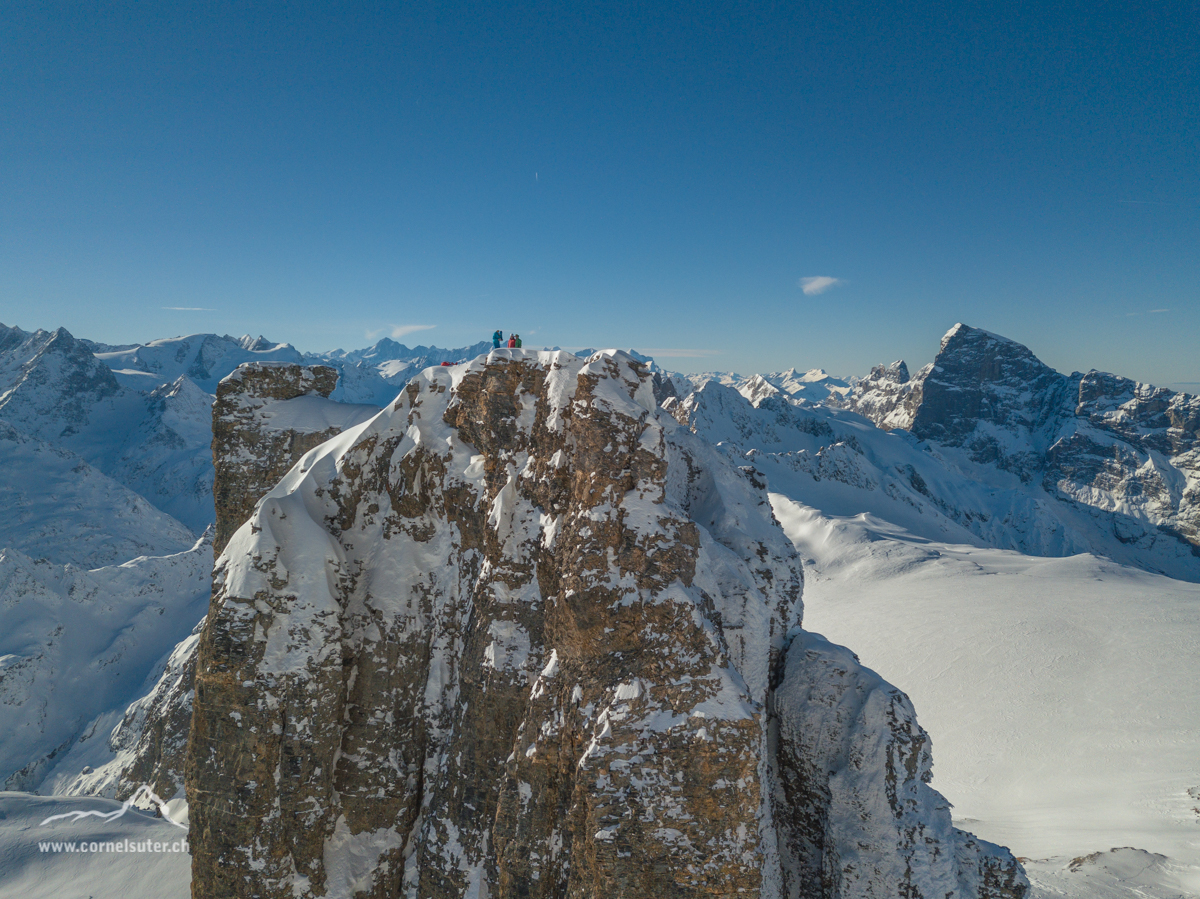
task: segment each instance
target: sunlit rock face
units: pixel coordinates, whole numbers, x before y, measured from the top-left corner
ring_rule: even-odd
[[[593,897],[700,896],[1024,896],[1027,882],[1008,852],[952,830],[944,802],[928,785],[928,744],[902,694],[858,668],[851,677],[866,713],[843,699],[848,651],[809,652],[819,639],[800,630],[802,574],[798,557],[772,517],[763,483],[748,469],[737,468],[659,409],[651,376],[623,352],[591,356],[499,350],[470,363],[426,370],[386,410],[304,456],[233,535],[217,563],[212,607],[201,634],[187,771],[195,896]],[[825,877],[826,866],[854,854],[855,876]],[[859,827],[870,839],[854,838],[848,816],[875,815]]]

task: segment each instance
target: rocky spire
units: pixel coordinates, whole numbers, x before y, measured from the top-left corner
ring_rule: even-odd
[[[840,715],[804,698],[809,684],[827,684],[830,669],[814,662],[799,628],[801,575],[798,558],[771,515],[764,485],[660,412],[646,367],[624,353],[591,356],[499,350],[468,365],[426,370],[384,414],[304,456],[234,535],[217,564],[213,603],[200,640],[188,771],[194,896],[792,896],[833,858],[855,859],[855,875],[829,881],[822,896],[893,894],[1023,897],[1025,879],[1009,854],[951,829],[943,801],[926,785],[928,744],[895,690],[863,674],[852,692],[875,710],[875,694],[888,697],[881,713]],[[860,753],[838,754],[830,769],[796,735],[820,733],[837,744],[881,747],[847,789],[834,785],[839,766],[861,770]],[[846,821],[868,806],[885,815],[864,839],[850,844]]]

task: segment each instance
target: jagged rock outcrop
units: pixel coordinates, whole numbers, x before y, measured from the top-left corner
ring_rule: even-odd
[[[375,407],[332,402],[328,398],[338,385],[338,370],[328,366],[305,366],[287,363],[256,362],[244,364],[219,383],[212,411],[212,453],[215,472],[213,492],[216,511],[216,536],[213,550],[218,556],[236,529],[249,518],[257,502],[286,474],[302,455],[349,427],[367,420],[379,410]]]
[[[929,371],[923,371],[909,430],[919,438],[966,449],[975,462],[995,464],[1029,482],[1037,474],[1051,434],[1064,420],[1064,404],[1070,390],[1066,378],[1039,361],[1026,347],[992,333],[958,324],[943,337],[941,349]]]
[[[1107,527],[1121,543],[1135,544],[1154,557],[1170,553],[1163,543],[1182,542],[1182,553],[1200,556],[1200,398],[1094,371],[1063,375],[1043,364],[1026,347],[988,332],[959,324],[946,333],[935,361],[908,381],[878,366],[844,403],[887,429],[902,428],[938,447],[961,450],[968,461],[1016,474],[1025,484],[1040,484],[1051,496],[1072,501],[1093,515],[1107,518]],[[1182,568],[1170,565],[1163,569],[1181,577]]]
[[[886,366],[880,365],[873,366],[868,376],[858,381],[853,390],[842,396],[832,396],[827,401],[828,405],[838,408],[847,408],[865,416],[887,430],[895,428],[909,429],[921,398],[921,387],[928,372],[924,369],[918,372],[917,378],[911,378],[906,364],[902,359]]]
[[[178,644],[167,659],[162,672],[149,692],[130,705],[119,723],[109,734],[109,746],[115,757],[107,771],[98,772],[108,793],[123,800],[134,794],[142,785],[148,785],[159,797],[170,798],[183,794],[187,744],[191,724],[196,662],[196,648],[203,622],[202,618],[190,636]]]
[[[797,863],[788,873],[788,896],[889,897],[1022,896],[1025,882],[1018,866],[990,845],[953,827],[948,802],[928,785],[932,775],[930,743],[906,695],[860,664],[854,653],[815,634],[800,632],[789,647],[783,680],[774,697],[779,746],[778,767],[784,800],[778,805],[791,826],[785,830],[789,851],[784,855]],[[875,891],[878,884],[887,884],[887,891]]]
[[[792,770],[812,753],[795,735],[810,730],[795,708],[800,692],[833,676],[790,648],[816,639],[800,632],[800,562],[771,515],[763,484],[660,412],[646,368],[623,353],[592,356],[499,350],[470,364],[424,371],[380,416],[304,457],[260,504],[217,561],[212,607],[200,639],[187,775],[195,896],[772,896],[804,895],[803,879],[837,851],[858,853],[861,873],[822,888],[829,897],[888,895],[937,883],[941,896],[1020,897],[1027,884],[1010,854],[950,829],[947,814],[928,816],[941,800],[923,781],[928,761],[859,778],[850,801],[800,819],[783,792],[812,797],[833,783],[823,761]],[[918,732],[908,707],[890,719],[833,715],[808,707],[830,745],[899,746]],[[843,809],[857,802],[896,820],[875,822],[870,848],[842,845]],[[903,797],[888,807],[880,787]],[[919,852],[911,828],[924,828]]]

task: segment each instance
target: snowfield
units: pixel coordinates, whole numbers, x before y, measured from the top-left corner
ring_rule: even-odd
[[[805,628],[855,648],[863,663],[908,692],[934,745],[934,786],[954,804],[956,823],[1027,858],[1030,877],[1046,896],[1200,896],[1200,690],[1200,586],[1127,567],[1087,554],[1057,558],[926,540],[868,515],[834,519],[779,494],[771,494],[775,514],[807,563]],[[1069,862],[1098,852],[1103,854],[1069,869]],[[1114,846],[1141,850],[1112,854]]]
[[[0,792],[0,899],[164,899],[188,899],[190,895],[190,855],[184,851],[171,851],[186,839],[186,833],[165,820],[134,809],[110,821],[94,816],[41,823],[50,817],[80,811],[111,815],[121,809],[123,804],[110,799],[38,796],[26,793]],[[117,843],[145,847],[151,851],[93,851],[92,844]],[[70,844],[75,851],[67,851],[63,844]],[[55,843],[59,844],[59,851],[52,851]],[[150,844],[160,843],[158,851]]]

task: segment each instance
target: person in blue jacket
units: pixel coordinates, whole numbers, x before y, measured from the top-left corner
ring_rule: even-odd
[[[494,348],[499,348],[503,339],[503,334],[498,328],[494,333],[492,339]]]

